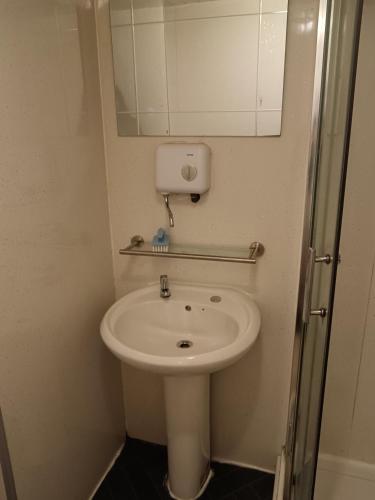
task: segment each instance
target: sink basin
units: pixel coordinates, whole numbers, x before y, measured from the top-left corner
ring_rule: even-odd
[[[224,368],[234,363],[249,350],[259,334],[261,320],[259,309],[253,300],[245,293],[235,289],[171,283],[171,297],[161,299],[159,285],[153,285],[130,293],[119,300],[106,312],[101,324],[101,334],[105,345],[122,361],[138,368],[162,374],[164,383],[168,453],[168,478],[167,485],[172,498],[183,500],[197,499],[204,491],[211,477],[210,464],[210,400],[209,393],[210,373]]]
[[[219,370],[233,363],[247,352],[256,339],[260,329],[260,314],[257,305],[243,292],[231,289],[188,285],[171,284],[172,296],[166,299],[160,298],[158,285],[147,287],[128,294],[115,303],[104,316],[101,327],[102,338],[109,349],[123,361],[138,368],[164,374],[207,373]]]

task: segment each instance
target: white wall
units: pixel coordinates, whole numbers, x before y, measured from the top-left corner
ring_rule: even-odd
[[[0,468],[0,500],[7,500],[6,492],[5,489],[5,484],[4,484],[2,468]]]
[[[208,138],[204,140],[212,149],[212,188],[196,206],[187,199],[172,199],[176,225],[171,235],[175,242],[206,244],[218,247],[224,245],[247,246],[253,239],[265,243],[266,253],[256,266],[133,258],[118,256],[118,249],[127,244],[131,236],[138,233],[149,239],[159,226],[167,223],[167,216],[160,197],[154,189],[154,150],[163,138],[119,138],[117,132],[114,98],[108,11],[108,1],[100,1],[98,15],[100,63],[105,130],[106,151],[116,290],[117,297],[157,279],[162,272],[170,275],[172,290],[174,281],[195,281],[233,285],[252,292],[262,311],[262,328],[259,340],[249,354],[234,366],[212,376],[212,439],[214,456],[273,469],[285,435],[298,276],[307,161],[315,46],[315,30],[318,2],[311,0],[291,0],[289,4],[284,112],[281,138]],[[128,432],[132,436],[158,442],[165,442],[162,385],[160,377],[123,366],[123,378]]]
[[[0,292],[1,299],[0,358],[0,398],[19,500],[81,500],[88,497],[123,438],[124,429],[119,365],[99,339],[99,321],[114,297],[96,48],[94,11],[88,2],[68,0],[3,0],[0,4]]]
[[[375,21],[375,0],[365,0],[360,47],[352,132],[341,244],[342,261],[339,267],[331,345],[330,350],[327,384],[324,407],[321,452],[375,464],[375,414],[374,387],[375,373],[374,369],[375,349],[375,279],[374,275],[375,255],[375,200],[373,192],[375,183],[375,152],[373,119],[375,104],[374,96],[375,80],[375,60],[373,56],[374,38],[373,28]]]

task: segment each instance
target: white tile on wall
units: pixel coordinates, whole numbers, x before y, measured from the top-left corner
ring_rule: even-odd
[[[134,68],[133,37],[131,26],[120,26],[112,29],[112,37],[113,57],[115,72],[115,83],[116,106],[117,111],[126,112],[133,112],[137,110]]]
[[[159,23],[153,24],[136,25],[134,28],[135,44],[136,74],[136,80],[138,99],[139,112],[168,111],[167,92],[167,82],[165,56],[164,25]]]
[[[282,105],[284,76],[284,63],[287,14],[264,14],[261,19],[261,28],[259,50],[258,85],[258,109],[281,109]]]
[[[287,11],[288,7],[288,0],[262,0],[261,3],[261,9],[262,13],[270,12],[274,12]]]
[[[138,119],[136,113],[117,113],[117,119],[118,129],[119,135],[132,136],[138,136]]]
[[[375,464],[375,403],[374,392],[375,370],[375,335],[374,330],[367,329],[365,336],[358,380],[358,387],[356,397],[356,402],[353,419],[351,436],[349,448],[349,456],[354,457],[358,460],[366,463]],[[371,316],[375,315],[374,303],[372,303]]]
[[[120,26],[130,24],[132,20],[131,5],[131,0],[109,0],[110,12],[110,20],[111,26]]]
[[[88,134],[88,97],[87,87],[88,83],[83,71],[82,60],[82,52],[80,46],[80,35],[78,30],[65,30],[60,33],[61,59],[61,67],[63,78],[67,109],[66,109],[68,117],[70,132],[81,136]]]
[[[56,65],[51,66],[50,61],[55,59],[60,50],[59,30],[53,3],[47,5],[34,5],[32,13],[20,3],[14,5],[15,13],[10,6],[11,2],[2,5],[2,13],[0,17],[1,36],[4,41],[0,49],[0,59],[3,69],[1,73],[0,88],[1,97],[0,102],[0,137],[19,136],[29,137],[37,132],[49,137],[61,136],[68,133],[69,127],[63,88],[60,100],[56,98],[56,90],[61,84],[61,67]],[[16,18],[19,18],[20,29],[26,29],[22,37],[17,35]],[[39,68],[32,76],[32,84],[28,83],[30,79],[30,67]],[[38,128],[29,117],[30,117],[38,116]],[[51,22],[53,22],[53,38],[49,30]],[[12,96],[12,101],[7,101],[7,96]],[[15,60],[28,63],[16,64]],[[14,102],[18,105],[11,106],[8,102]],[[11,22],[8,16],[14,16]],[[50,36],[45,36],[46,30]]]
[[[163,9],[164,0],[154,0],[150,1],[146,0],[133,0],[133,4],[134,22],[136,24],[140,23],[161,22],[164,20],[164,7]]]
[[[7,500],[7,495],[5,490],[5,486],[3,476],[2,468],[0,468],[0,500]]]
[[[166,25],[167,65],[170,107],[170,111],[231,111],[254,110],[256,103],[256,80],[258,29],[258,16],[245,16],[242,17],[210,19],[170,23]]]
[[[219,16],[241,15],[250,14],[259,14],[259,0],[209,0],[198,2],[194,1],[188,2],[176,2],[176,0],[165,0],[165,20],[190,19],[195,19]]]
[[[59,26],[61,30],[67,30],[78,29],[77,11],[73,2],[70,1],[66,2],[58,2],[56,5],[56,13]]]
[[[256,115],[257,115],[257,136],[277,135],[275,136],[280,135],[281,131],[281,125],[282,111],[258,111]]]
[[[127,422],[128,429],[132,429],[133,435],[137,436],[142,435],[144,440],[152,442],[166,442],[165,417],[164,405],[159,403],[164,401],[163,381],[161,377],[157,377],[152,373],[145,370],[139,370],[123,363],[122,370],[123,379],[132,380],[136,376],[137,380],[141,381],[141,384],[150,389],[145,399],[143,392],[139,390],[139,384],[128,384],[124,389],[126,392],[127,404],[136,410],[130,414],[130,418]]]
[[[369,341],[375,341],[375,254],[374,257],[371,268],[371,282],[368,299],[367,308],[366,323],[365,334]]]
[[[124,434],[124,421],[119,364],[102,343],[99,332],[100,319],[114,298],[102,121],[101,117],[95,19],[92,2],[3,0],[0,11],[0,95],[0,294],[1,298],[0,359],[0,398],[17,490],[18,499],[49,499],[60,500],[88,498],[98,480],[122,442]],[[67,7],[77,20],[77,27],[62,29],[56,14],[56,7]],[[84,135],[72,118],[82,113],[82,95],[87,119]]]
[[[355,499],[362,500],[373,500],[375,497],[375,481],[369,481],[351,474],[346,475],[339,472],[329,470],[317,469],[316,487],[314,495],[314,500],[351,500]]]
[[[368,463],[375,464],[375,403],[374,392],[375,370],[375,262],[375,258],[372,265],[372,276],[367,311],[366,324],[362,349],[361,363],[359,369],[356,403],[353,417],[351,438],[349,448],[349,456],[354,457],[358,460]]]
[[[165,136],[169,135],[169,124],[168,113],[139,113],[138,117],[139,121],[139,129],[140,135],[155,136]]]
[[[170,113],[171,135],[184,136],[194,135],[211,136],[240,136],[255,135],[256,131],[255,124],[255,112],[228,112],[224,113],[216,112],[208,113]]]

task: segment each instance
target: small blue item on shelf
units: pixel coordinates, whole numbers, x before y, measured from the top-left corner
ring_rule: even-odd
[[[169,248],[169,237],[167,233],[163,228],[159,228],[153,238],[152,243],[152,250],[155,252],[168,252]]]

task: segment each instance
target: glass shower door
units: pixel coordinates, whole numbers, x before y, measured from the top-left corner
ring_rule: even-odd
[[[287,448],[286,453],[287,474],[284,499],[309,500],[313,497],[326,369],[333,307],[337,266],[339,262],[339,243],[349,141],[362,2],[361,0],[321,0],[314,98],[315,112],[311,147],[310,172],[305,219],[305,229],[301,271],[303,282],[300,286],[296,342],[295,347]]]

